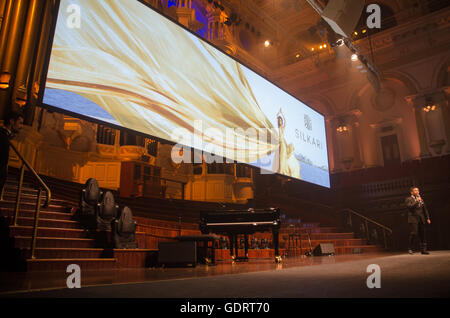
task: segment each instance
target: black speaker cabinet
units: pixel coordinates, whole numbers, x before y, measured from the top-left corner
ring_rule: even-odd
[[[160,242],[158,245],[159,252],[158,255],[158,261],[159,265],[170,266],[190,266],[195,267],[197,263],[197,255],[196,242],[191,242]]]
[[[334,245],[331,243],[322,243],[318,245],[317,245],[314,250],[313,253],[314,256],[318,256],[335,255]]]

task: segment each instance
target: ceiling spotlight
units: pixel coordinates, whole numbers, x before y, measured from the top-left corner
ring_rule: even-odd
[[[356,54],[352,54],[351,59],[353,61],[357,61],[358,59],[358,55]]]
[[[319,49],[322,49],[324,47],[321,45],[320,44]]]
[[[364,29],[362,30],[362,34],[364,34],[368,31],[365,29]]]
[[[311,47],[311,51],[314,51],[316,49],[312,48]]]
[[[358,32],[356,31],[354,31],[353,35],[356,36],[358,35]]]
[[[327,44],[324,44],[323,47],[326,48],[327,48]]]
[[[300,54],[298,52],[295,57],[298,59],[299,57],[300,59]]]
[[[268,40],[267,40],[264,42],[264,46],[267,47],[271,46],[270,45],[270,41]]]

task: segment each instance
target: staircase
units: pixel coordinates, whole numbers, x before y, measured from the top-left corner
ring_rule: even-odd
[[[69,264],[77,264],[83,269],[107,269],[129,267],[144,267],[155,258],[156,250],[143,248],[130,250],[106,249],[98,247],[96,239],[80,226],[79,222],[73,219],[70,208],[77,206],[76,197],[71,199],[54,197],[49,206],[41,209],[38,227],[35,259],[30,259],[32,234],[34,221],[35,205],[38,193],[26,178],[23,185],[21,200],[17,222],[17,226],[12,225],[17,188],[17,183],[11,175],[7,181],[4,193],[4,200],[0,202],[0,213],[7,221],[9,225],[10,247],[20,249],[21,255],[26,262],[26,271],[47,270],[65,270]],[[137,236],[143,234],[138,232]]]

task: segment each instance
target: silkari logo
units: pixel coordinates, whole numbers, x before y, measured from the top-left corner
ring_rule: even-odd
[[[312,122],[310,117],[306,114],[304,116],[304,124],[306,128],[310,131],[312,131]]]

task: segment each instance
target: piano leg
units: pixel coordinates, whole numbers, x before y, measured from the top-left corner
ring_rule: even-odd
[[[234,241],[235,251],[235,255],[233,260],[237,258],[238,258],[239,248],[239,246],[238,235],[234,235],[233,237]]]
[[[234,237],[233,235],[229,235],[230,248],[230,254],[233,261],[234,259],[234,254],[233,256],[234,250]]]
[[[279,254],[279,229],[274,229],[272,230],[273,234],[273,241],[275,252],[275,261],[276,263],[280,263],[281,261],[282,260],[280,255]]]
[[[246,233],[244,236],[244,240],[245,254],[245,258],[249,259],[248,258],[248,249],[249,247],[248,236]]]

